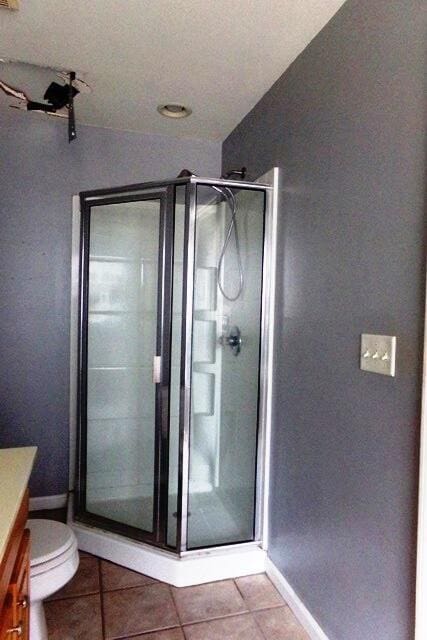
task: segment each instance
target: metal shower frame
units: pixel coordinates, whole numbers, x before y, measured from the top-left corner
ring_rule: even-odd
[[[194,176],[80,192],[81,222],[79,312],[77,414],[77,450],[75,470],[75,487],[74,516],[76,520],[121,534],[184,556],[195,552],[187,549],[191,401],[191,381],[195,244],[197,201],[197,186],[225,187],[242,190],[259,191],[264,192],[264,237],[262,283],[257,456],[254,537],[252,542],[265,545],[267,521],[265,504],[268,491],[268,462],[272,360],[273,356],[273,327],[276,235],[277,219],[277,169],[271,172],[272,183],[198,177]],[[168,357],[163,359],[161,383],[156,386],[156,450],[155,507],[153,534],[139,533],[136,529],[87,512],[85,508],[85,463],[86,417],[82,408],[86,405],[87,319],[89,224],[90,208],[97,205],[156,198],[161,200],[160,234],[162,238],[159,281],[162,291],[159,302],[161,324],[158,328],[157,342]],[[177,507],[177,540],[175,549],[167,544],[167,514],[168,486],[169,406],[171,313],[172,309],[171,282],[173,271],[173,231],[176,187],[185,187],[184,263],[183,268],[180,392],[178,488]],[[227,546],[241,545],[246,543],[238,542]]]

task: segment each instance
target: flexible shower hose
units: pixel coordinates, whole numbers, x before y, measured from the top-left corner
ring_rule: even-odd
[[[234,301],[238,299],[242,292],[244,284],[244,280],[237,223],[236,217],[237,215],[237,205],[235,197],[231,189],[227,188],[214,187],[213,188],[223,194],[231,210],[231,218],[227,230],[224,243],[220,254],[217,266],[217,284],[223,296],[229,301]],[[233,233],[234,230],[234,235],[239,275],[239,285],[235,295],[228,294],[225,289],[221,281],[221,276],[225,255]]]

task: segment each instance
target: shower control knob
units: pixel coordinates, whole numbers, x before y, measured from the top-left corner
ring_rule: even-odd
[[[234,326],[230,328],[230,329],[227,335],[221,336],[220,340],[220,344],[224,345],[228,345],[231,349],[233,353],[233,355],[238,356],[241,350],[242,340],[241,336],[241,332],[238,326]]]

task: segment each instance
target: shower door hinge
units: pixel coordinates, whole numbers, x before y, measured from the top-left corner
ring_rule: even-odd
[[[161,356],[154,356],[153,359],[153,374],[152,376],[154,385],[155,384],[157,384],[161,382]]]

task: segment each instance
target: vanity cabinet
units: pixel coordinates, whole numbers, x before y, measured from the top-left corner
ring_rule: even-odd
[[[29,640],[29,583],[30,561],[30,532],[25,527],[28,516],[28,489],[21,503],[7,543],[6,549],[0,564],[0,640]]]

